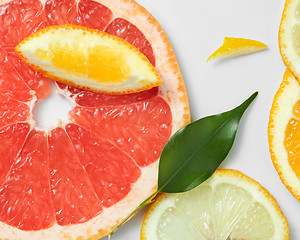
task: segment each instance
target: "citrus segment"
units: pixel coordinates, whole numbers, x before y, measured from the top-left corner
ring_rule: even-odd
[[[103,138],[113,142],[131,156],[132,156],[139,166],[146,166],[152,163],[158,159],[163,148],[170,136],[171,132],[171,125],[172,119],[169,107],[165,101],[161,97],[156,97],[145,101],[138,102],[134,104],[121,106],[110,106],[98,108],[90,108],[76,107],[70,112],[70,116],[73,122],[85,127],[96,133]]]
[[[141,239],[146,240],[165,239],[163,240],[196,239],[206,240],[211,239],[229,240],[240,239],[255,239],[260,240],[289,239],[289,234],[288,223],[279,208],[274,198],[259,184],[238,171],[232,170],[217,170],[213,176],[199,186],[192,190],[184,193],[176,194],[161,194],[150,207],[145,216],[142,226],[141,235]]]
[[[26,85],[22,77],[17,72],[11,61],[5,56],[7,56],[5,51],[0,47],[0,59],[1,63],[0,68],[0,94],[2,94],[15,100],[18,100],[24,102],[28,102],[32,100],[33,98],[33,93],[31,89]]]
[[[225,37],[223,41],[223,45],[214,52],[207,60],[208,61],[217,59],[228,58],[244,55],[260,51],[268,47],[267,46],[267,45],[255,40],[240,38]]]
[[[131,189],[131,185],[140,177],[141,172],[131,157],[115,145],[105,140],[99,138],[91,132],[74,124],[68,124],[66,127],[66,131],[71,139],[80,161],[87,173],[98,197],[105,207],[110,207],[126,196]]]
[[[299,147],[300,141],[299,142],[300,132],[300,125],[299,127],[300,122],[299,120],[293,117],[289,120],[289,121],[286,128],[285,135],[284,145],[288,154],[288,160],[291,167],[294,172],[298,177],[300,180],[300,145]]]
[[[284,184],[296,198],[300,201],[300,163],[299,159],[300,153],[299,145],[300,143],[299,138],[300,134],[299,119],[299,113],[300,87],[296,79],[290,70],[286,70],[283,81],[274,98],[270,114],[268,129],[269,144],[272,161],[281,179]]]
[[[30,135],[25,144],[20,155],[18,156],[0,189],[0,220],[8,224],[16,227],[22,230],[38,230],[48,228],[54,224],[54,216],[49,183],[48,160],[48,155],[47,140],[42,132],[35,132]]]
[[[0,110],[0,128],[1,128],[8,125],[13,123],[29,121],[30,119],[30,109],[29,105],[26,104],[18,101],[16,101],[2,94],[0,94],[0,103],[1,101]]]
[[[152,47],[151,45],[142,32],[134,25],[126,20],[122,18],[117,18],[112,21],[107,27],[105,31],[110,34],[117,36],[123,39],[133,45],[141,51],[149,60],[154,67],[155,65],[155,59]]]
[[[134,47],[123,40],[112,35],[80,26],[72,25],[63,25],[59,26],[51,26],[38,31],[22,41],[16,48],[22,59],[35,69],[40,71],[46,76],[51,77],[63,83],[67,83],[74,87],[79,87],[97,92],[112,94],[122,94],[142,91],[160,85],[161,81],[156,70],[149,62],[147,58]]]
[[[20,153],[30,129],[30,128],[29,124],[25,123],[16,123],[18,124],[14,124],[1,128],[0,131],[0,143],[1,141],[0,150],[1,159],[0,164],[0,186],[2,185],[10,169],[18,154]]]
[[[30,89],[34,90],[38,99],[45,98],[46,98],[50,95],[50,91],[49,82],[48,78],[44,77],[40,72],[36,71],[22,61],[16,52],[15,52],[13,47],[11,48],[7,48],[5,49],[7,53],[7,58],[11,61],[14,66],[16,70],[23,79],[26,84],[30,87]]]
[[[46,17],[45,22],[45,26],[57,25],[66,24],[64,23],[76,24],[78,19],[77,8],[77,4],[76,0],[47,0],[45,3],[45,9],[44,9]]]
[[[91,0],[81,0],[78,4],[78,11],[79,19],[78,24],[90,28],[101,30],[103,30],[112,19],[113,18],[113,14],[111,10],[103,5],[95,1]]]
[[[8,4],[0,6],[0,46],[10,46],[14,47],[16,45],[22,40],[29,35],[42,27],[44,20],[45,16],[42,3],[40,1],[32,0],[16,0],[8,3]],[[22,27],[19,26],[22,25]]]
[[[82,91],[76,96],[75,100],[78,105],[86,107],[90,107],[111,106],[115,106],[132,104],[137,102],[144,101],[153,97],[157,96],[158,92],[158,88],[156,87],[149,90],[144,91],[142,92],[129,94],[119,95],[110,95],[100,94],[88,91]]]
[[[56,216],[56,220],[59,225],[64,225],[75,224],[87,221],[97,215],[102,209],[102,205],[97,196],[85,170],[80,163],[72,144],[65,131],[61,128],[57,128],[52,130],[48,139],[49,141],[49,156],[50,178],[50,183],[55,212]]]

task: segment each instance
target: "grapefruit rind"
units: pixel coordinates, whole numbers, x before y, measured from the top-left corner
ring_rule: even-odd
[[[300,182],[299,177],[295,174],[288,161],[288,156],[287,151],[284,145],[285,135],[286,128],[289,121],[293,116],[292,111],[295,104],[300,98],[300,87],[298,82],[289,69],[287,69],[284,75],[281,85],[274,98],[272,106],[270,113],[268,128],[268,133],[269,147],[272,161],[278,173],[280,178],[283,183],[297,200],[300,201]]]
[[[124,40],[113,35],[108,34],[104,32],[76,25],[68,24],[57,26],[50,26],[42,29],[32,34],[17,45],[15,49],[23,61],[24,61],[34,69],[40,72],[45,76],[62,83],[71,86],[94,92],[117,95],[126,94],[147,90],[160,85],[162,83],[154,66],[149,62],[148,58],[144,55],[135,47]],[[86,52],[89,47],[102,47],[114,52],[118,55],[126,56],[126,62],[130,69],[130,76],[126,81],[118,83],[100,82],[90,78],[87,76],[83,77],[68,73],[62,69],[57,68],[52,62],[40,58],[35,55],[36,51],[40,49],[44,50],[48,50],[53,43],[63,43],[83,47]]]
[[[298,68],[296,67],[300,65],[300,58],[296,53],[293,44],[293,28],[296,24],[300,24],[300,21],[296,19],[296,7],[298,6],[299,2],[300,1],[292,0],[286,0],[284,7],[284,8],[280,25],[278,39],[279,37],[279,47],[280,51],[283,61],[287,68],[289,68],[293,74],[297,79],[300,79],[300,69],[296,69]]]
[[[215,185],[227,183],[231,184],[244,189],[252,195],[254,201],[259,203],[263,205],[271,216],[271,218],[273,221],[275,233],[274,232],[275,239],[289,240],[289,230],[288,223],[285,217],[281,211],[276,201],[272,195],[256,181],[252,179],[240,172],[236,170],[226,169],[216,170],[212,177],[207,180],[203,183],[212,187],[213,189]],[[175,201],[177,194],[171,194],[161,193],[155,200],[155,201],[148,209],[144,218],[142,225],[140,236],[140,240],[152,240],[157,239],[156,232],[156,227],[158,223],[159,219],[162,214],[167,208],[175,206]]]

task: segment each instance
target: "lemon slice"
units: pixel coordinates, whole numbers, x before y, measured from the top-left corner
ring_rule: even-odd
[[[39,30],[23,40],[20,44],[16,46],[16,50],[23,60],[34,69],[40,71],[46,76],[65,84],[76,87],[97,92],[109,94],[122,94],[143,91],[159,85],[162,83],[155,68],[143,54],[136,48],[122,39],[104,32],[80,26],[66,24],[68,25],[52,26]]]
[[[245,55],[256,52],[260,51],[268,47],[268,46],[258,41],[254,40],[241,38],[225,37],[223,41],[223,45],[214,52],[207,60],[208,61],[218,59],[226,58],[230,58],[238,56]]]
[[[299,80],[300,76],[300,35],[300,0],[287,0],[285,4],[280,26],[279,33],[279,46],[282,57],[285,64]]]
[[[196,188],[188,192],[179,194],[161,194],[150,207],[147,212],[142,225],[141,236],[141,240],[180,240],[184,239],[193,240],[254,240],[284,240],[289,239],[289,233],[288,224],[284,216],[278,206],[275,200],[261,185],[238,171],[232,170],[217,170],[212,177]]]

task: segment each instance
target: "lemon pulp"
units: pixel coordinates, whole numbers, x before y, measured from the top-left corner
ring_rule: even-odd
[[[273,239],[274,233],[274,227],[271,216],[266,210],[264,206],[253,199],[252,195],[245,190],[237,186],[226,183],[221,183],[214,187],[205,184],[201,185],[196,189],[183,194],[178,194],[175,200],[175,205],[166,209],[163,213],[158,222],[157,233],[158,240],[180,239],[183,235],[187,239],[203,240],[214,239],[224,240],[229,239]]]

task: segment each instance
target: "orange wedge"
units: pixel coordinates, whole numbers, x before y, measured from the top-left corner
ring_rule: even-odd
[[[80,26],[67,24],[66,25],[52,26],[44,28],[32,34],[15,47],[16,51],[26,63],[36,70],[42,72],[44,76],[54,79],[62,83],[75,87],[96,92],[110,94],[124,94],[143,91],[159,85],[162,83],[155,68],[143,54],[136,48],[122,39],[104,32]]]

